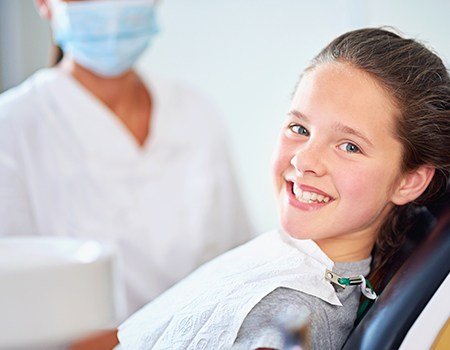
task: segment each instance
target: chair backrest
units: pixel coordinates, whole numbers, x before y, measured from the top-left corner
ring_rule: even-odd
[[[417,248],[395,274],[381,295],[354,330],[345,343],[343,350],[353,350],[358,349],[367,350],[398,349],[406,334],[435,292],[450,272],[450,207],[448,201],[443,203],[442,207],[437,211],[438,219],[434,229],[424,242]]]

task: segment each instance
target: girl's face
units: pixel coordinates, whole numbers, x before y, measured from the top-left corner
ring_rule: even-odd
[[[293,237],[301,239],[311,238],[321,246],[330,246],[329,242],[340,243],[330,245],[346,249],[346,241],[350,244],[358,242],[370,251],[381,223],[393,205],[392,198],[401,177],[401,164],[402,146],[394,136],[394,123],[397,111],[386,92],[367,74],[345,63],[321,64],[304,75],[297,88],[286,120],[280,134],[273,167],[273,172],[282,226]],[[332,258],[340,254],[326,249],[326,253]]]

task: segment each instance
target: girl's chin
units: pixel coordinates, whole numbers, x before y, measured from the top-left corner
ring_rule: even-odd
[[[283,231],[293,238],[296,239],[310,239],[312,238],[310,233],[302,231],[298,229],[298,223],[296,226],[294,223],[290,222],[285,222],[282,220],[281,224]]]

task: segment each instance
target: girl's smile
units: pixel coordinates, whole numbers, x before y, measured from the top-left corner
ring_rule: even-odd
[[[320,208],[333,201],[335,199],[325,193],[321,191],[316,188],[304,185],[299,185],[292,181],[286,179],[286,183],[288,196],[289,204],[303,210],[309,211],[316,210]]]

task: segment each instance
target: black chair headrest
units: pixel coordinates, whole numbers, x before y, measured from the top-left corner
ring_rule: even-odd
[[[435,292],[450,272],[450,208],[447,202],[440,214],[434,229],[426,239],[398,270],[381,295],[354,330],[343,347],[344,350],[362,349],[366,350],[377,349],[395,349],[399,347],[406,334]]]

